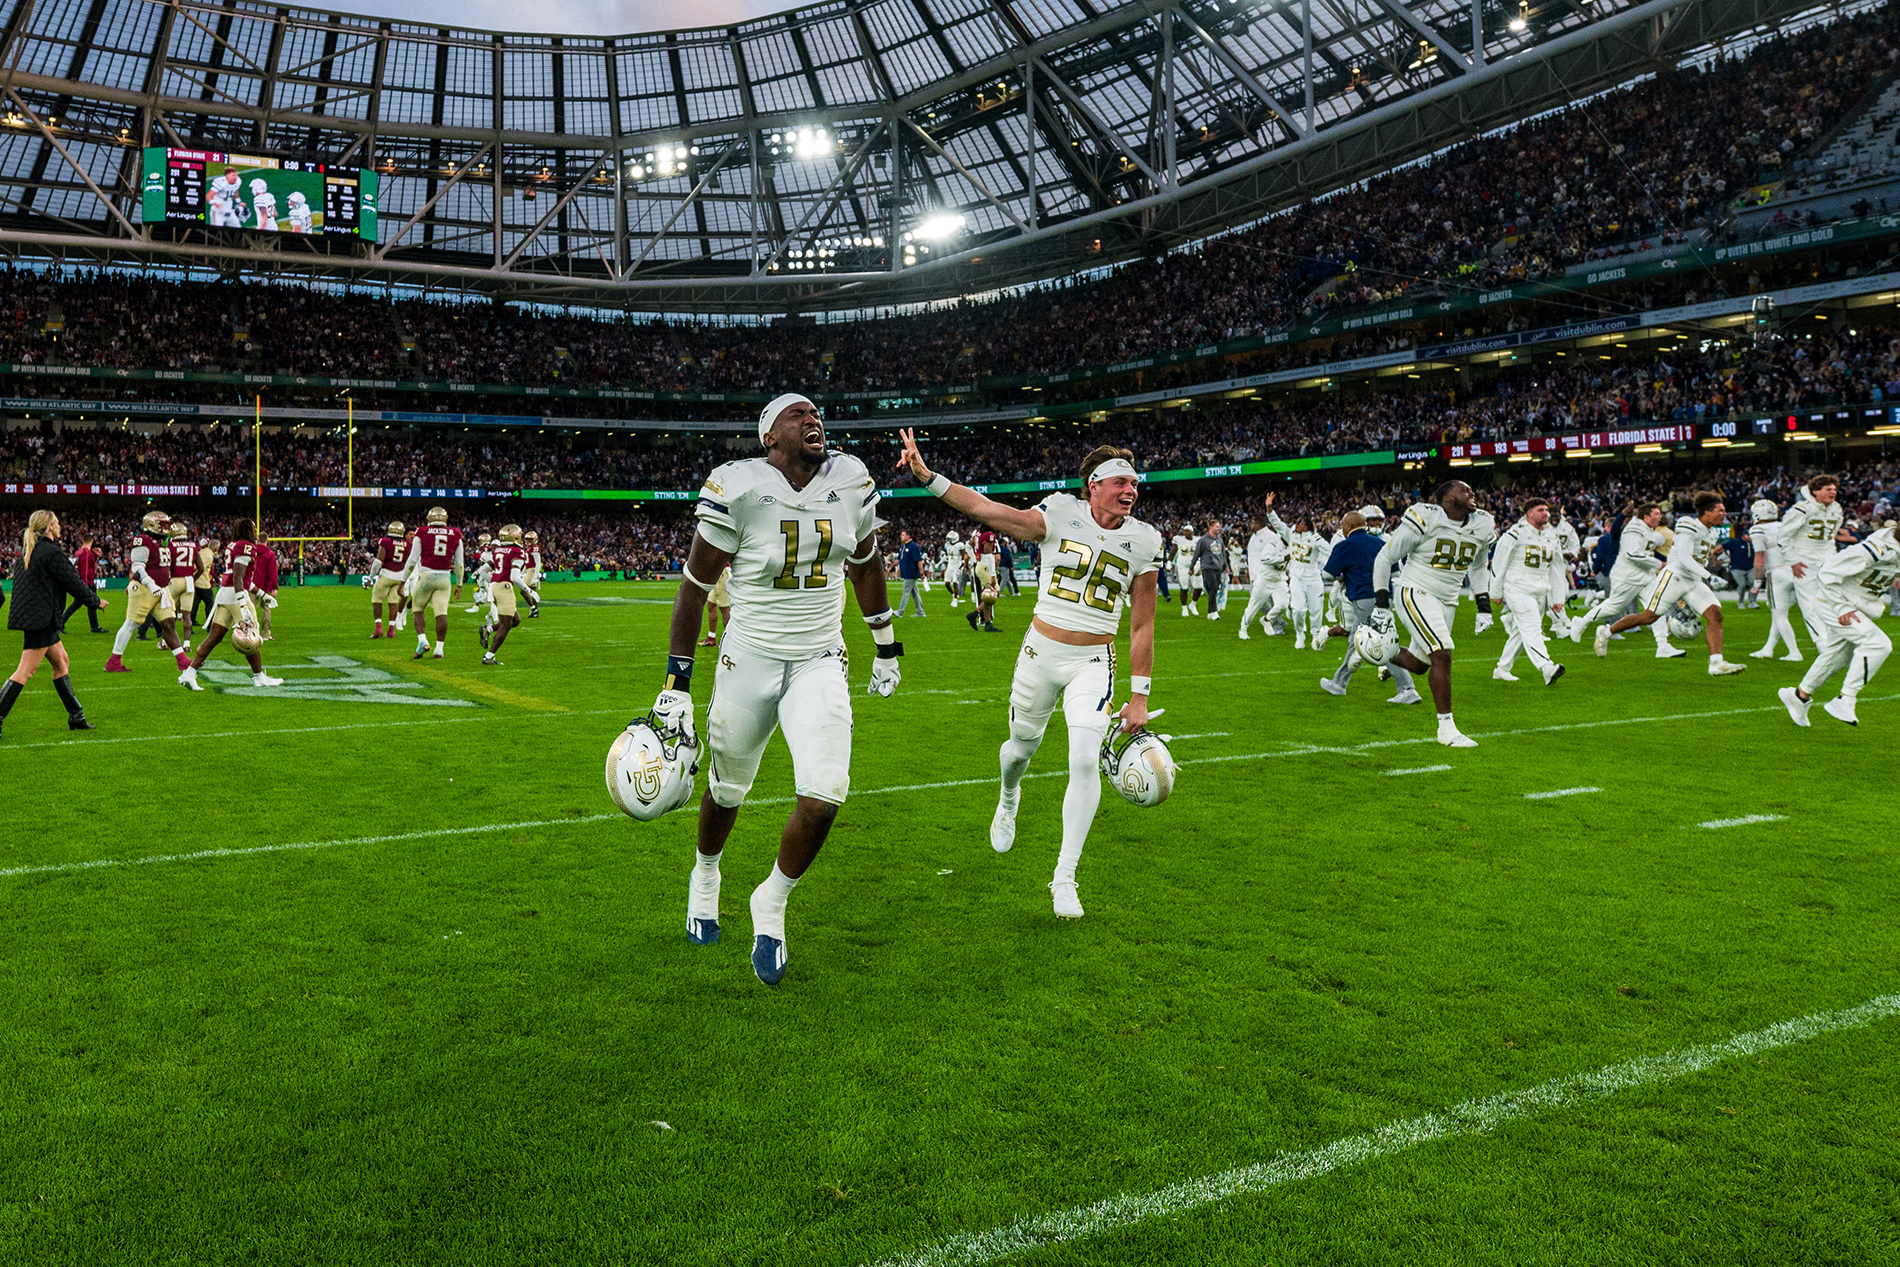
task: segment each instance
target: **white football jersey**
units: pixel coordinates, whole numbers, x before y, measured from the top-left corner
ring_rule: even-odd
[[[1870,619],[1882,617],[1894,579],[1900,575],[1900,545],[1892,528],[1875,531],[1858,544],[1836,553],[1823,568],[1821,573],[1829,603],[1843,612],[1851,606]]]
[[[1786,565],[1787,561],[1781,548],[1777,522],[1768,522],[1755,525],[1749,533],[1749,540],[1757,555],[1765,556],[1761,562],[1765,574]]]
[[[1521,518],[1499,537],[1492,560],[1490,592],[1493,598],[1514,594],[1543,601],[1557,601],[1567,590],[1562,536],[1553,523],[1540,529]]]
[[[1675,538],[1667,559],[1667,565],[1681,574],[1691,576],[1705,583],[1711,579],[1708,566],[1715,551],[1720,544],[1717,528],[1704,525],[1698,516],[1692,514],[1680,517],[1675,528]]]
[[[1626,522],[1619,536],[1617,557],[1612,569],[1612,579],[1625,579],[1646,575],[1659,569],[1661,564],[1654,554],[1657,536],[1642,519],[1632,516]]]
[[[1303,577],[1316,575],[1330,554],[1331,545],[1325,538],[1314,532],[1294,532],[1288,547],[1288,562],[1290,570],[1295,574]]]
[[[1397,568],[1399,583],[1428,592],[1448,603],[1457,601],[1468,572],[1472,578],[1474,592],[1488,591],[1488,557],[1496,535],[1494,518],[1486,511],[1474,508],[1462,524],[1450,522],[1442,507],[1429,501],[1412,504],[1389,533],[1374,566],[1374,589],[1389,588],[1391,570]]]
[[[1552,520],[1551,526],[1559,540],[1561,553],[1566,559],[1581,554],[1581,542],[1576,530],[1566,518],[1558,517]]]
[[[1044,517],[1046,528],[1042,543],[1035,617],[1054,627],[1081,633],[1118,634],[1121,614],[1129,587],[1137,577],[1159,570],[1165,546],[1159,531],[1129,516],[1115,529],[1104,529],[1095,520],[1087,502],[1066,493],[1052,493],[1036,506]]]
[[[1247,558],[1250,575],[1256,578],[1275,580],[1285,578],[1287,551],[1286,542],[1275,529],[1268,527],[1255,532],[1249,539],[1247,545]]]
[[[720,465],[705,479],[696,507],[700,534],[712,545],[732,554],[729,588],[732,609],[728,633],[763,655],[787,660],[820,655],[840,646],[846,588],[845,562],[876,529],[879,496],[872,477],[858,458],[833,452],[803,490],[796,488],[763,456]]]
[[[1191,569],[1191,563],[1197,538],[1177,533],[1172,539],[1172,544],[1175,550],[1174,565],[1177,571],[1186,572]]]
[[[1826,564],[1836,552],[1835,538],[1844,521],[1844,512],[1839,502],[1824,506],[1805,494],[1781,518],[1777,527],[1777,534],[1786,563]]]

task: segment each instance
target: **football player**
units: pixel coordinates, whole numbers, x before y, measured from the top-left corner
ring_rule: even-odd
[[[1771,622],[1770,638],[1761,649],[1750,653],[1751,658],[1771,658],[1781,644],[1786,646],[1784,661],[1798,663],[1804,659],[1793,629],[1790,614],[1796,603],[1794,578],[1781,547],[1779,526],[1780,508],[1772,499],[1761,498],[1750,506],[1751,525],[1749,537],[1754,553],[1753,575],[1755,589],[1767,591]]]
[[[1535,496],[1524,503],[1524,515],[1501,535],[1496,545],[1491,567],[1489,591],[1493,606],[1504,604],[1503,621],[1509,635],[1492,677],[1506,681],[1518,681],[1512,671],[1520,649],[1526,652],[1548,686],[1564,674],[1566,668],[1549,655],[1542,624],[1547,613],[1560,620],[1568,590],[1563,536],[1551,520],[1548,500]]]
[[[466,614],[482,614],[481,631],[482,646],[486,649],[494,626],[494,609],[490,589],[494,568],[494,539],[489,533],[480,533],[476,539],[476,563],[473,573],[472,604],[464,609]]]
[[[718,629],[731,623],[731,600],[730,589],[731,567],[723,569],[709,596],[706,607],[707,633],[701,644],[703,646],[718,646]]]
[[[973,631],[980,629],[989,632],[1000,632],[993,623],[993,607],[998,595],[997,555],[992,548],[997,534],[987,531],[977,534],[978,543],[974,568],[975,581],[973,602],[976,608],[965,616]],[[986,538],[992,545],[990,552],[985,552],[983,546]]]
[[[1829,715],[1849,725],[1857,725],[1856,699],[1892,652],[1892,640],[1876,623],[1900,570],[1900,546],[1893,526],[1871,533],[1865,540],[1834,555],[1819,571],[1812,592],[1816,594],[1815,611],[1827,616],[1816,657],[1798,687],[1781,689],[1778,694],[1797,726],[1809,726],[1808,713],[1813,694],[1837,671],[1848,669],[1838,696],[1823,706]]]
[[[947,533],[945,538],[943,575],[946,588],[951,596],[951,605],[953,609],[959,605],[967,574],[968,546],[953,529]]]
[[[232,539],[225,548],[223,565],[211,615],[197,653],[181,672],[179,682],[194,691],[203,689],[198,682],[196,673],[228,631],[242,624],[255,625],[255,587],[251,575],[255,557],[255,526],[249,521],[240,521],[233,531]],[[251,668],[255,687],[281,686],[283,680],[266,675],[259,650],[239,648]]]
[[[1568,631],[1572,641],[1580,644],[1584,633],[1593,622],[1614,622],[1646,594],[1662,564],[1656,553],[1664,513],[1661,507],[1653,503],[1646,503],[1635,508],[1620,532],[1616,560],[1611,570],[1609,593],[1580,615],[1571,618]],[[1668,644],[1664,623],[1658,622],[1649,626],[1656,641],[1657,658],[1676,658],[1688,653]],[[1600,629],[1598,639],[1604,649],[1597,654],[1607,654],[1609,632]]]
[[[242,181],[237,169],[227,167],[225,171],[206,185],[208,223],[213,227],[241,228],[249,211],[241,201]]]
[[[395,636],[399,626],[399,611],[401,575],[408,548],[404,535],[404,524],[398,520],[386,524],[385,534],[379,539],[370,569],[374,623],[372,640]],[[387,610],[387,633],[385,622]]]
[[[267,181],[261,177],[251,180],[252,205],[255,216],[255,227],[260,230],[273,231],[278,229],[276,197],[269,192]]]
[[[404,570],[410,577],[410,604],[414,615],[413,626],[418,642],[412,659],[419,659],[430,653],[430,643],[425,622],[432,611],[434,618],[434,658],[444,659],[449,605],[458,600],[465,577],[464,544],[460,530],[448,525],[448,513],[445,507],[433,507],[427,513],[425,524],[412,539]]]
[[[172,577],[169,589],[175,613],[183,626],[180,636],[180,649],[189,655],[191,649],[192,617],[195,600],[195,586],[194,582],[198,545],[183,522],[171,518],[169,522],[168,560]]]
[[[1180,613],[1183,617],[1199,615],[1199,598],[1201,581],[1192,564],[1197,536],[1192,523],[1183,523],[1168,544],[1174,571],[1174,577],[1180,596]]]
[[[1711,491],[1696,492],[1693,501],[1694,513],[1678,519],[1668,557],[1650,583],[1643,609],[1617,619],[1614,624],[1598,628],[1595,644],[1596,655],[1606,656],[1611,635],[1642,626],[1656,624],[1682,600],[1704,618],[1704,633],[1710,656],[1708,672],[1712,675],[1733,675],[1747,668],[1723,658],[1723,619],[1720,604],[1713,593],[1708,565],[1717,544],[1716,529],[1726,521],[1726,510],[1721,495]],[[1659,648],[1658,657],[1673,658],[1668,652],[1681,653],[1679,648]]]
[[[1819,646],[1823,629],[1831,619],[1829,598],[1823,593],[1819,572],[1833,557],[1842,532],[1844,513],[1838,502],[1838,478],[1823,473],[1808,480],[1806,494],[1781,516],[1775,538],[1793,581],[1795,596],[1812,640]]]
[[[666,683],[652,710],[662,728],[692,733],[691,678],[704,605],[722,571],[730,565],[732,612],[718,655],[705,729],[712,776],[700,806],[696,863],[689,886],[687,929],[691,941],[706,945],[719,940],[720,858],[773,731],[782,729],[792,758],[796,798],[772,870],[751,896],[753,971],[768,986],[781,982],[788,962],[785,911],[790,893],[820,850],[849,791],[853,723],[841,621],[848,584],[878,647],[869,690],[887,697],[897,688],[902,645],[895,640],[883,559],[876,540],[878,492],[862,461],[828,450],[820,410],[805,396],[788,393],[775,398],[759,413],[758,435],[766,455],[727,463],[710,473],[697,497],[697,524],[672,617]]]
[[[313,216],[305,195],[299,191],[293,191],[287,196],[287,214],[290,232],[307,234],[312,231]]]
[[[1288,560],[1291,544],[1292,532],[1273,509],[1274,494],[1268,493],[1265,499],[1266,520],[1255,519],[1251,523],[1252,532],[1246,546],[1250,584],[1249,599],[1239,629],[1239,640],[1249,640],[1249,624],[1264,610],[1261,622],[1264,634],[1276,637],[1280,631],[1273,624],[1292,606],[1288,576]]]
[[[529,618],[539,618],[539,595],[542,583],[542,560],[538,532],[529,530],[523,533],[519,543],[524,553],[525,563],[521,583],[522,592],[529,602]]]
[[[1313,650],[1321,650],[1326,639],[1324,620],[1324,589],[1321,572],[1331,548],[1325,536],[1317,530],[1318,526],[1309,515],[1297,517],[1288,551],[1289,595],[1296,650],[1305,647],[1310,637]]]
[[[1382,631],[1392,628],[1394,601],[1411,643],[1396,653],[1391,662],[1413,674],[1426,673],[1438,721],[1437,742],[1450,747],[1476,747],[1476,742],[1458,730],[1452,715],[1450,682],[1453,622],[1463,584],[1469,574],[1479,613],[1473,633],[1481,635],[1493,624],[1488,581],[1488,556],[1496,536],[1494,518],[1476,505],[1475,495],[1465,482],[1452,479],[1435,488],[1431,499],[1408,507],[1373,563],[1374,607],[1371,624]],[[1398,571],[1396,594],[1392,585],[1392,572]]]
[[[121,657],[147,616],[154,618],[162,646],[171,653],[180,670],[186,669],[191,662],[179,643],[170,589],[172,556],[167,535],[169,523],[165,512],[154,510],[145,515],[128,551],[128,590],[125,619],[115,638],[105,672],[128,672]]]
[[[484,630],[485,653],[481,661],[483,665],[500,666],[497,655],[510,630],[520,623],[516,594],[527,557],[522,545],[522,531],[518,525],[506,524],[498,532],[498,537],[484,557],[490,561],[490,574],[487,582],[494,625],[492,637]]]
[[[1020,509],[995,502],[928,469],[909,430],[903,430],[901,463],[946,506],[1012,537],[1041,543],[1038,601],[1017,660],[1010,693],[1009,734],[999,752],[1001,787],[990,830],[992,848],[1004,853],[1013,847],[1022,780],[1059,702],[1067,722],[1069,779],[1062,810],[1062,841],[1050,889],[1057,917],[1082,918],[1075,872],[1101,797],[1100,756],[1111,724],[1130,732],[1142,729],[1149,719],[1157,581],[1166,546],[1158,530],[1131,517],[1140,482],[1131,451],[1103,445],[1091,451],[1079,467],[1085,498],[1053,492],[1032,509]],[[1115,710],[1115,645],[1124,606],[1131,608],[1131,692],[1128,704]]]

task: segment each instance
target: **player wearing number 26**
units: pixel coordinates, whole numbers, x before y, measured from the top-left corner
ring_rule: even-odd
[[[842,622],[845,587],[851,586],[877,648],[869,690],[890,697],[900,678],[883,558],[876,541],[878,494],[872,477],[858,458],[826,451],[823,421],[808,398],[789,393],[769,402],[759,417],[759,438],[767,454],[719,466],[707,477],[696,504],[698,523],[672,619],[666,685],[652,710],[660,726],[692,733],[691,679],[705,602],[728,565],[731,616],[720,647],[706,714],[711,784],[700,808],[697,861],[689,887],[687,931],[702,946],[719,940],[719,860],[772,733],[782,728],[793,762],[796,806],[781,838],[775,866],[751,898],[754,971],[765,984],[778,984],[786,968],[785,908],[792,889],[821,848],[849,789],[852,719]]]
[[[1033,508],[1019,509],[996,502],[927,469],[910,432],[905,431],[900,463],[947,506],[1009,537],[1042,543],[1037,606],[1017,659],[1010,695],[1010,731],[1000,751],[1001,789],[991,828],[991,846],[1000,853],[1012,848],[1022,779],[1058,701],[1062,704],[1069,737],[1069,782],[1063,804],[1063,834],[1051,891],[1057,917],[1082,917],[1074,874],[1101,795],[1097,760],[1110,726],[1118,720],[1131,733],[1148,723],[1157,581],[1166,544],[1158,530],[1131,517],[1140,482],[1130,451],[1102,445],[1091,452],[1081,465],[1082,499],[1063,492],[1049,495]],[[1119,711],[1114,708],[1116,638],[1124,606],[1131,606],[1131,700]]]

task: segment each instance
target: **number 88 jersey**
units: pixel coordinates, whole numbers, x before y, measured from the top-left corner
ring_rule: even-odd
[[[732,600],[730,633],[762,654],[791,660],[834,651],[841,643],[847,560],[877,527],[878,492],[868,471],[855,456],[832,453],[804,489],[795,488],[763,457],[720,465],[706,479],[696,503],[699,536],[733,556],[728,591]]]
[[[1103,529],[1095,520],[1087,502],[1065,493],[1048,495],[1037,507],[1045,518],[1035,617],[1054,627],[1081,633],[1116,634],[1129,588],[1137,577],[1160,570],[1165,541],[1156,529],[1130,516],[1114,529]]]

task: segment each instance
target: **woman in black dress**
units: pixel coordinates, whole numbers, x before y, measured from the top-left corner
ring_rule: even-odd
[[[86,606],[102,610],[108,605],[82,578],[59,544],[60,526],[57,516],[47,509],[32,513],[22,540],[21,561],[14,575],[13,600],[9,608],[8,628],[24,633],[24,649],[16,671],[0,687],[0,723],[4,720],[25,685],[44,660],[53,663],[54,687],[68,710],[70,730],[93,730],[70,686],[68,655],[60,641],[64,599],[69,595]]]

